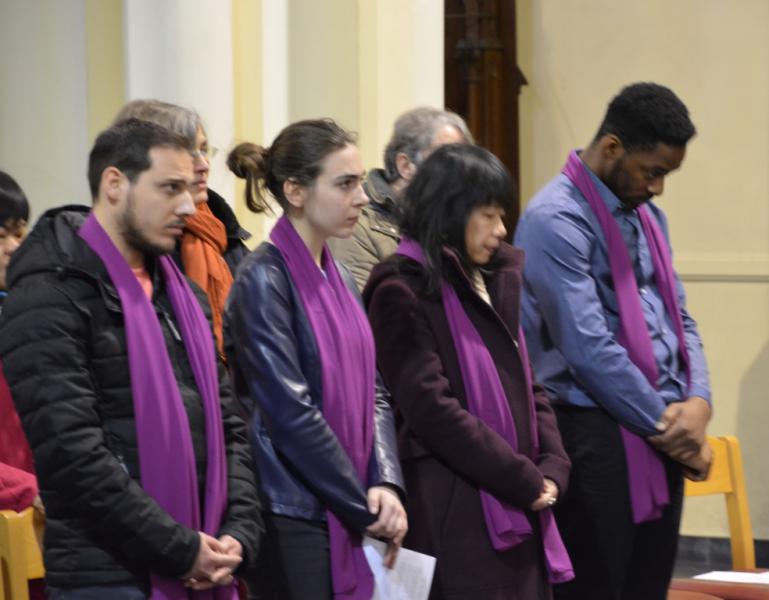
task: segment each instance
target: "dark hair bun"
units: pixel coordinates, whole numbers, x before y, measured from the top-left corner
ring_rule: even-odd
[[[227,167],[238,177],[244,179],[251,177],[257,179],[263,179],[266,175],[268,171],[267,161],[270,150],[250,142],[245,142],[236,146],[229,154],[227,160]]]

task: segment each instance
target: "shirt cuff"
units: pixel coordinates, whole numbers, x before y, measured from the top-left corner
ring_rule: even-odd
[[[688,393],[687,397],[698,396],[704,399],[712,406],[711,392],[709,388],[704,386],[695,384],[690,387]]]

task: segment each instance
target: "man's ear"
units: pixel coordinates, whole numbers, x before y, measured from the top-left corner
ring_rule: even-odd
[[[395,157],[395,165],[401,179],[407,182],[411,182],[416,173],[417,169],[416,165],[412,162],[406,154],[402,152],[398,152]]]
[[[113,166],[109,166],[102,173],[100,183],[100,197],[106,199],[112,204],[116,204],[124,198],[130,184],[127,177],[118,169]]]
[[[599,146],[602,159],[607,162],[613,163],[620,159],[625,155],[626,151],[622,142],[615,134],[606,134],[600,139]]]
[[[307,193],[307,187],[293,180],[287,179],[289,180],[284,181],[283,190],[284,195],[289,205],[298,208],[303,208]]]

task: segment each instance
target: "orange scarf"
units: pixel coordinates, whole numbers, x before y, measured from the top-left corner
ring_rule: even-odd
[[[213,214],[205,202],[197,205],[197,212],[187,220],[185,231],[181,240],[181,258],[185,274],[204,290],[209,300],[211,308],[214,333],[219,354],[223,356],[223,345],[222,322],[225,303],[233,282],[232,275],[223,257],[227,244],[226,228]]]

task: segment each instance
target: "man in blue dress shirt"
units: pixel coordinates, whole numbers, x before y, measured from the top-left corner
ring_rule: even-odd
[[[515,244],[526,251],[522,320],[537,378],[547,388],[555,408],[564,443],[573,463],[571,487],[556,509],[559,526],[575,567],[575,581],[555,587],[557,600],[664,600],[674,563],[682,503],[683,473],[695,479],[706,474],[711,458],[705,439],[705,428],[711,413],[708,369],[696,325],[686,310],[684,290],[673,269],[667,298],[660,283],[661,255],[671,265],[665,214],[650,200],[663,192],[664,177],[681,166],[687,143],[696,133],[685,106],[669,88],[643,82],[626,87],[611,102],[597,134],[587,148],[571,157],[566,169],[542,188],[529,203],[517,228]],[[659,515],[640,521],[636,517],[631,480],[638,464],[623,441],[634,433],[651,446],[639,442],[660,466],[662,493],[667,494]],[[624,333],[642,327],[653,377],[639,367]],[[616,252],[627,252],[628,278],[623,279],[616,266]],[[569,165],[588,173],[580,187],[568,176]],[[628,289],[633,292],[634,311],[619,311],[623,298],[626,306]],[[659,238],[650,235],[643,218],[654,221]],[[586,198],[585,190],[594,196],[593,209]],[[621,234],[611,243],[610,229]]]

